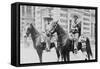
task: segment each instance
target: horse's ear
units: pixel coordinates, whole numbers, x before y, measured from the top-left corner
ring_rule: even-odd
[[[32,27],[32,23],[30,23],[29,26]]]

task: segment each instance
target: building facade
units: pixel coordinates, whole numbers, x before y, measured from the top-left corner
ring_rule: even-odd
[[[44,19],[49,17],[52,18],[54,19],[52,20],[57,20],[55,21],[59,20],[59,23],[63,28],[66,32],[69,32],[70,28],[70,20],[71,20],[73,15],[77,15],[79,17],[79,21],[80,21],[82,25],[81,26],[81,34],[87,34],[88,37],[94,38],[95,36],[95,10],[88,9],[84,9],[68,8],[64,8],[52,7],[48,7],[32,6],[24,6],[24,5],[20,7],[21,11],[20,10],[21,14],[21,17],[20,15],[21,21],[20,19],[21,23],[20,21],[21,26],[20,24],[21,28],[21,36],[24,36],[22,35],[25,31],[25,29],[28,24],[32,23],[36,28],[39,32],[45,32],[46,30],[46,26],[48,22],[49,21]]]

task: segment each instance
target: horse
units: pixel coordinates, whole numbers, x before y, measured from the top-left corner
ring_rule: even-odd
[[[90,45],[90,41],[88,37],[84,36],[86,35],[84,34],[85,35],[81,34],[81,23],[80,21],[77,25],[76,23],[77,30],[74,30],[73,32],[74,34],[77,33],[79,34],[76,42],[78,41],[80,42],[77,43],[77,49],[82,51],[82,53],[86,56],[85,59],[88,60],[86,59],[90,60],[90,56],[93,57]],[[85,47],[85,46],[82,45],[84,41],[85,45],[86,44],[86,48],[82,48]],[[85,37],[85,41],[84,39]],[[75,42],[74,40],[73,42]],[[80,40],[81,41],[79,41],[79,40]]]
[[[74,46],[74,51],[77,55],[77,42],[79,38],[81,35],[81,22],[80,22],[77,24],[73,27],[72,26],[72,30],[71,27],[69,32],[72,33],[73,40]]]
[[[78,44],[77,49],[82,51],[84,53],[82,54],[86,56],[85,59],[86,60],[90,60],[90,56],[93,57],[92,50],[91,51],[90,41],[88,37],[82,34],[79,39],[78,42]]]
[[[29,37],[30,33],[31,35],[31,37],[33,42],[33,46],[35,49],[39,57],[40,63],[42,63],[42,54],[44,49],[45,51],[46,47],[46,42],[44,41],[45,42],[41,42],[41,38],[42,40],[41,35],[32,24],[30,24],[26,31],[26,35],[24,36],[25,38]],[[50,49],[56,46],[55,45],[54,43],[50,43]]]
[[[51,28],[49,32],[49,36],[50,35],[56,32],[58,37],[58,39],[57,44],[58,44],[57,48],[58,54],[57,52],[58,57],[58,61],[61,55],[62,61],[66,62],[67,61],[65,60],[70,61],[70,52],[72,51],[74,54],[74,43],[73,38],[72,40],[67,32],[65,32],[65,31],[58,23],[58,21],[57,21],[53,23]],[[88,44],[86,46],[87,53],[90,54],[91,49],[90,48],[89,41],[87,41]],[[81,50],[82,48],[80,45],[81,43],[82,42],[78,42],[78,50]],[[82,52],[83,52],[83,51],[82,50]]]
[[[66,33],[63,29],[58,23],[58,21],[54,22],[50,25],[52,25],[50,30],[49,31],[49,35],[51,35],[55,33],[56,32],[58,37],[57,44],[57,52],[58,62],[61,56],[61,60],[65,62],[66,62],[66,57],[68,61],[70,60],[69,56],[69,52],[72,51],[73,51],[74,48],[72,44],[73,43],[71,39],[69,37],[68,33]]]

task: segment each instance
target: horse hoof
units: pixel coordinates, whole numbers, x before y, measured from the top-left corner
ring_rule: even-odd
[[[87,59],[84,60],[87,61]]]

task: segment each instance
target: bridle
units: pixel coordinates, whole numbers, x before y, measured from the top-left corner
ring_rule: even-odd
[[[53,28],[49,31],[50,35],[54,33],[54,31],[57,27],[57,22],[52,26]]]

